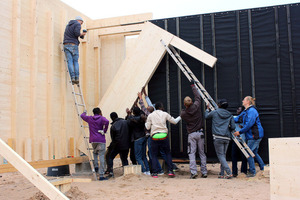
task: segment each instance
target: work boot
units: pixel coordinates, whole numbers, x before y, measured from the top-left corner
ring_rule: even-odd
[[[75,77],[73,77],[72,76],[71,81],[73,85],[76,84]]]
[[[207,178],[207,174],[202,174],[201,178]]]
[[[75,77],[75,84],[79,84],[79,77]]]
[[[103,176],[100,176],[99,181],[102,181],[107,180],[109,179]]]

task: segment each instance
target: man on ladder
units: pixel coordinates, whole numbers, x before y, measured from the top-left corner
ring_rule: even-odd
[[[75,20],[70,20],[70,21],[66,27],[64,34],[64,42],[63,40],[64,48],[64,52],[65,52],[68,65],[68,69],[71,77],[72,83],[73,84],[79,84],[79,63],[78,65],[79,53],[78,46],[80,42],[79,42],[78,38],[79,36],[82,40],[86,34],[86,30],[83,30],[82,34],[81,31],[81,25],[83,24],[83,20],[80,16],[76,16]]]

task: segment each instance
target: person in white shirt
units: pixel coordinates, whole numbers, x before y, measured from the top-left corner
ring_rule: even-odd
[[[180,117],[174,119],[171,115],[166,112],[164,112],[163,104],[159,102],[155,104],[155,108],[156,110],[149,115],[146,122],[145,126],[147,130],[152,130],[150,131],[151,141],[151,145],[152,149],[151,154],[153,159],[152,160],[152,165],[153,171],[152,176],[153,178],[157,178],[158,169],[157,162],[153,162],[153,160],[156,160],[159,152],[160,150],[164,152],[166,156],[166,157],[165,161],[168,167],[168,173],[169,177],[175,177],[175,174],[173,170],[172,159],[169,142],[168,135],[168,129],[166,125],[167,120],[168,121],[173,124],[177,124],[181,119]]]

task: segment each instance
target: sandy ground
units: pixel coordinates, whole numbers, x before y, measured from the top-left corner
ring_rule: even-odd
[[[166,174],[155,178],[145,175],[129,175],[123,176],[123,171],[117,159],[115,165],[115,177],[106,181],[95,181],[88,183],[72,183],[72,188],[66,195],[71,199],[104,199],[108,200],[131,199],[155,200],[192,199],[210,200],[211,199],[222,200],[233,199],[231,200],[244,199],[254,199],[265,200],[270,199],[270,186],[268,177],[258,170],[256,177],[252,178],[247,178],[242,174],[235,178],[229,180],[225,179],[218,179],[219,168],[220,164],[208,164],[208,178],[189,179],[190,175],[188,164],[178,164],[179,171],[176,174],[176,178],[168,178]],[[0,200],[7,200],[22,199],[41,200],[46,199],[42,193],[18,172],[0,174]],[[44,175],[46,175],[47,168],[37,170]],[[70,173],[74,172],[74,165],[70,165]],[[48,179],[55,179],[52,177],[45,177]],[[77,179],[77,176],[72,177]]]

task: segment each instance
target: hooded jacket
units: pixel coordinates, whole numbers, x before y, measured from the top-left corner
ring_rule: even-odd
[[[120,150],[128,150],[130,145],[130,141],[129,126],[127,120],[125,120],[121,118],[118,118],[112,122],[110,132],[112,141],[111,143],[112,147],[116,147]]]
[[[195,99],[194,103],[187,108],[182,110],[180,115],[182,119],[186,122],[187,132],[190,133],[198,131],[203,128],[203,122],[201,108],[201,97],[199,93],[194,85],[192,85],[192,90],[195,97]]]
[[[259,116],[257,109],[253,106],[250,106],[239,115],[238,118],[241,117],[243,118],[243,128],[239,131],[241,135],[242,134],[245,133],[246,137],[246,139],[250,140],[262,138],[264,135],[264,130],[262,126],[260,121]]]
[[[97,131],[102,130],[106,133],[109,125],[109,121],[104,117],[100,115],[88,116],[87,116],[85,112],[81,114],[81,118],[88,123],[90,135],[89,140],[90,143],[106,143],[105,135],[103,135]]]
[[[132,139],[135,140],[139,139],[145,136],[146,135],[145,128],[145,122],[142,117],[143,116],[129,116],[127,120],[128,120],[129,125],[131,128],[132,135]]]
[[[229,129],[229,125],[230,123],[231,129],[235,129],[235,123],[231,113],[227,110],[222,108],[219,108],[215,110],[210,112],[207,109],[205,113],[205,118],[208,119],[212,119],[212,133],[215,135],[225,137],[231,137],[231,133]]]
[[[80,36],[81,24],[76,20],[71,20],[66,27],[64,34],[64,39],[63,43],[75,43],[73,44],[79,45],[80,41],[79,43],[78,37]]]

